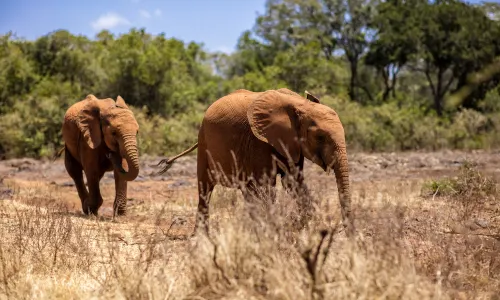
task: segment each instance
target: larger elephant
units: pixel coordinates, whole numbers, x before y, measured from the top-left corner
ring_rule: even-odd
[[[139,157],[136,138],[140,129],[132,111],[128,107],[122,97],[118,96],[116,102],[112,99],[99,99],[90,94],[84,99],[72,105],[65,114],[62,129],[62,136],[64,141],[65,163],[65,168],[75,184],[84,213],[97,215],[99,209],[103,202],[100,190],[99,183],[106,171],[113,171],[115,182],[115,198],[113,206],[113,216],[126,214],[127,182],[135,179],[139,172]],[[82,170],[85,174],[87,179],[88,191],[84,183]]]
[[[215,101],[206,111],[199,131],[198,142],[189,149],[170,159],[161,161],[158,165],[163,165],[160,173],[165,172],[176,159],[198,148],[197,161],[197,168],[199,200],[197,212],[198,216],[194,234],[202,225],[208,233],[207,219],[209,215],[208,200],[215,184],[219,183],[225,186],[234,186],[235,180],[247,182],[245,190],[251,191],[256,189],[256,185],[262,178],[271,178],[271,185],[276,184],[273,168],[280,175],[290,174],[292,166],[299,169],[297,181],[306,190],[302,171],[305,157],[326,170],[333,168],[338,189],[344,226],[349,236],[353,229],[350,219],[351,211],[350,205],[351,199],[348,163],[344,130],[338,115],[333,109],[320,103],[318,99],[306,91],[306,99],[290,90],[284,88],[276,90],[269,90],[262,92],[254,92],[242,89],[233,92]],[[223,172],[226,182],[217,181],[212,175],[214,171]],[[239,172],[238,176],[233,176],[236,161]],[[250,176],[255,180],[249,181]]]

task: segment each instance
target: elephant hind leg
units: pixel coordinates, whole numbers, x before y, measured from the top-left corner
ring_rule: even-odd
[[[83,169],[81,165],[70,153],[65,146],[65,167],[68,173],[73,180],[75,184],[82,205],[82,209],[84,208],[84,204],[88,200],[89,194],[83,180]]]
[[[204,191],[199,190],[199,199],[197,209],[196,219],[193,234],[197,234],[198,230],[203,229],[204,233],[208,236],[209,230],[209,203],[210,197],[214,187],[209,185]]]
[[[274,204],[276,200],[276,192],[275,181],[273,181],[269,184],[260,184],[252,180],[252,181],[248,182],[242,192],[245,202],[250,203],[254,203],[255,201],[264,200],[268,201]]]
[[[269,183],[261,184],[253,180],[248,182],[242,192],[245,202],[250,218],[256,221],[267,220],[273,214],[273,210],[272,205],[274,205],[276,201],[277,193],[274,180]]]
[[[197,209],[195,224],[193,234],[194,236],[202,228],[204,232],[208,237],[209,231],[209,203],[212,192],[215,186],[215,182],[214,181],[209,174],[210,171],[208,163],[207,155],[205,151],[205,146],[202,140],[199,142],[198,163],[197,167],[198,181],[198,193],[199,199]]]

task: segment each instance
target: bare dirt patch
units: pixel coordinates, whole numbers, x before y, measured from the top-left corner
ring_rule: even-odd
[[[431,152],[388,153],[376,154],[354,153],[350,155],[349,162],[353,187],[360,186],[362,191],[368,185],[382,182],[388,186],[408,180],[418,182],[425,178],[432,178],[452,175],[464,160],[474,161],[482,171],[497,177],[500,172],[500,153],[480,151],[467,152],[453,151]],[[129,215],[124,221],[140,221],[148,217],[148,207],[155,206],[175,205],[177,211],[171,212],[171,218],[178,220],[180,233],[191,230],[197,202],[196,173],[196,156],[183,157],[164,175],[156,176],[154,167],[161,158],[155,157],[143,156],[141,160],[141,170],[137,179],[128,185]],[[0,198],[9,198],[15,190],[36,191],[35,187],[50,185],[58,196],[58,201],[76,215],[81,214],[81,205],[72,180],[65,171],[63,158],[56,161],[42,161],[26,158],[0,161]],[[101,182],[101,189],[104,201],[99,213],[105,218],[110,219],[112,215],[112,208],[114,197],[114,178],[112,172],[105,174]],[[333,174],[327,175],[318,167],[306,160],[306,180],[309,185],[314,185],[320,180],[335,194],[336,185]],[[33,195],[30,201],[45,205],[48,200]],[[167,224],[172,220],[165,220]]]

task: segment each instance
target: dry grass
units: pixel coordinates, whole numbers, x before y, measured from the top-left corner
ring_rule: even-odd
[[[463,193],[421,195],[422,181],[406,181],[353,184],[353,206],[358,234],[353,240],[346,239],[339,225],[339,211],[335,184],[331,185],[332,178],[318,178],[311,187],[316,212],[306,228],[298,229],[293,226],[299,212],[295,197],[279,192],[276,203],[269,204],[265,195],[243,205],[241,194],[233,190],[217,188],[211,204],[211,235],[181,240],[172,235],[171,228],[176,226],[186,233],[191,232],[196,202],[184,200],[182,195],[167,195],[171,198],[165,202],[147,198],[131,209],[131,216],[114,221],[104,218],[87,218],[71,212],[61,204],[66,196],[54,186],[40,185],[18,187],[11,200],[0,200],[0,299],[263,299],[500,299],[500,208],[494,184],[484,184],[486,178],[469,166],[467,170],[460,170],[453,189],[462,188]]]

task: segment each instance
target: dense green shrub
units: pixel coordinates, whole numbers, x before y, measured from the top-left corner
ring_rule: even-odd
[[[337,111],[345,128],[347,142],[350,151],[390,151],[452,149],[473,149],[494,147],[500,144],[500,137],[496,133],[500,125],[500,118],[495,114],[482,114],[474,110],[464,109],[458,112],[449,120],[440,118],[433,114],[427,114],[415,107],[399,107],[396,102],[389,102],[379,106],[365,106],[337,97],[324,96],[321,101]],[[53,155],[53,151],[62,145],[60,132],[64,113],[71,103],[63,92],[72,90],[69,85],[59,87],[59,92],[50,97],[44,95],[43,86],[50,87],[50,82],[41,83],[36,94],[16,103],[11,112],[3,115],[0,121],[0,143],[7,157],[29,156],[39,158]],[[171,155],[182,151],[197,141],[199,127],[207,106],[202,103],[191,109],[174,117],[166,118],[150,113],[147,107],[139,108],[131,106],[140,126],[139,145],[141,154],[160,155]]]
[[[165,119],[157,115],[148,116],[146,106],[142,109],[132,108],[140,127],[140,132],[138,140],[139,149],[141,153],[146,153],[150,155],[171,155],[182,151],[197,142],[199,126],[203,117],[204,110],[199,109],[191,111],[178,115],[174,118]]]
[[[399,106],[396,101],[390,101],[380,106],[362,106],[354,102],[338,97],[324,97],[321,101],[337,111],[345,128],[347,142],[349,147],[354,150],[377,151],[434,150],[445,148],[460,149],[475,149],[496,146],[500,141],[500,137],[494,133],[500,124],[495,121],[499,117],[482,114],[474,110],[464,109],[454,115],[449,119],[441,118],[432,113],[427,113],[415,106]]]

